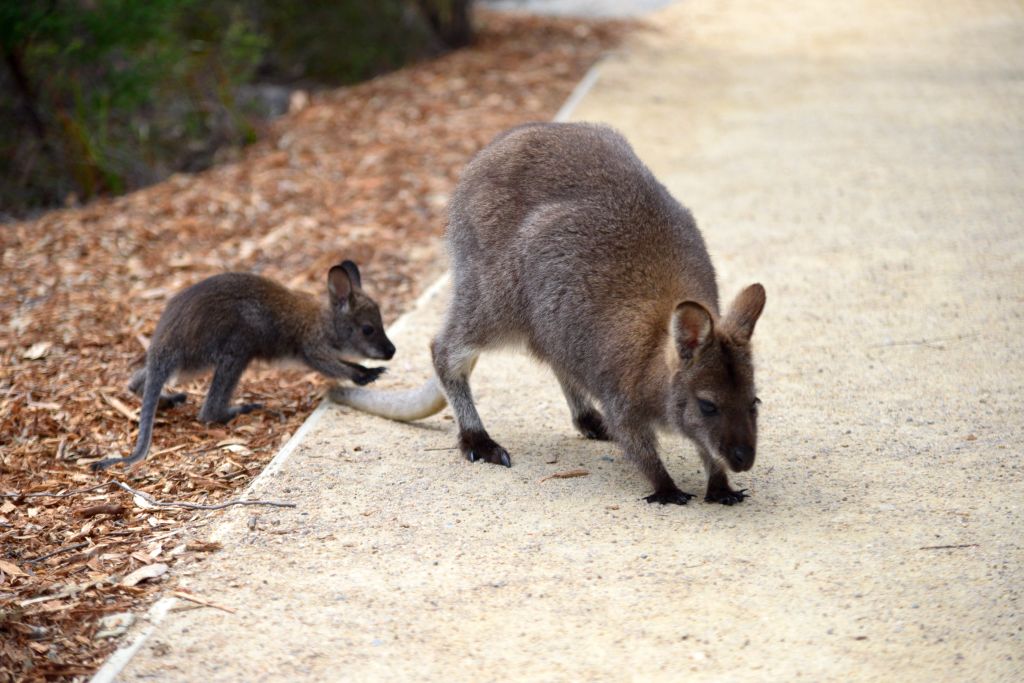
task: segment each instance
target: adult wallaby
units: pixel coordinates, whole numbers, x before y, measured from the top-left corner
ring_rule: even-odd
[[[377,304],[362,291],[360,272],[354,262],[346,261],[329,269],[327,280],[328,298],[326,304],[310,294],[290,290],[267,278],[247,273],[228,273],[207,278],[172,297],[159,321],[146,356],[146,366],[134,374],[128,388],[143,398],[136,445],[130,457],[105,459],[91,464],[94,471],[116,464],[130,465],[144,458],[149,451],[156,409],[180,404],[186,397],[185,393],[162,394],[162,388],[172,375],[188,375],[213,367],[214,375],[199,417],[201,421],[226,423],[237,416],[263,407],[256,403],[229,406],[229,401],[244,370],[252,360],[296,360],[331,378],[349,378],[358,384],[366,385],[378,378],[385,368],[368,368],[343,359],[343,355],[389,360],[396,350],[385,334]]]
[[[715,273],[702,238],[689,212],[676,202],[639,159],[623,137],[606,127],[584,123],[530,124],[505,132],[477,155],[467,167],[450,202],[448,234],[454,290],[444,325],[431,346],[437,376],[417,391],[385,392],[338,387],[330,393],[334,400],[399,421],[423,418],[444,408],[446,394],[459,424],[459,446],[466,458],[511,466],[508,452],[489,437],[474,406],[468,379],[481,350],[520,343],[553,368],[569,405],[575,426],[588,438],[615,440],[655,487],[647,502],[685,504],[692,496],[678,489],[657,453],[656,427],[671,426],[695,443],[709,477],[705,500],[730,505],[744,500],[745,492],[731,489],[726,470],[747,471],[755,460],[757,403],[749,341],[766,299],[759,283],[744,289],[725,316],[720,318]]]

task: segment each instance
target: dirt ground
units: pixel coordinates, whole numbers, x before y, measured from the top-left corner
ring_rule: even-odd
[[[131,450],[137,401],[124,387],[169,296],[181,288],[223,270],[253,270],[314,293],[322,291],[326,268],[346,257],[359,262],[367,290],[379,300],[386,322],[392,322],[443,269],[439,247],[446,197],[466,160],[496,133],[514,124],[551,118],[589,66],[628,30],[628,25],[482,14],[480,39],[474,47],[349,88],[296,96],[291,111],[235,162],[197,175],[182,175],[136,193],[0,227],[0,515],[0,681],[72,678],[89,675],[114,646],[102,623],[107,616],[145,607],[161,585],[154,581],[125,586],[121,578],[138,569],[205,557],[218,546],[189,540],[210,521],[209,511],[140,508],[130,493],[112,487],[83,491],[112,477],[166,501],[214,504],[236,497],[316,406],[325,382],[303,371],[255,370],[244,378],[237,396],[266,403],[270,410],[242,417],[227,427],[203,426],[194,419],[207,382],[188,384],[189,404],[158,417],[151,457],[128,473],[90,474],[85,465],[97,458]]]
[[[685,507],[649,506],[646,483],[614,446],[579,439],[551,373],[518,355],[485,355],[472,381],[484,423],[513,456],[512,469],[467,463],[457,455],[450,412],[407,426],[332,407],[317,410],[300,438],[256,485],[251,495],[300,503],[294,510],[231,511],[211,537],[225,545],[208,563],[180,568],[181,586],[218,607],[191,608],[182,600],[162,602],[167,614],[139,629],[150,634],[121,675],[122,680],[386,680],[1017,681],[1024,675],[1022,509],[1024,279],[1021,179],[1024,175],[1024,7],[1010,0],[860,0],[842,7],[810,0],[775,3],[685,0],[651,19],[661,30],[633,39],[623,54],[604,63],[572,117],[609,122],[623,131],[671,191],[692,208],[705,234],[726,300],[752,280],[765,284],[769,300],[755,335],[761,410],[758,464],[735,479],[752,497],[732,508],[693,502]],[[442,288],[393,332],[400,351],[387,383],[413,386],[428,376],[427,340],[439,324],[445,293]],[[693,448],[666,434],[662,454],[683,489],[698,492],[704,482]],[[583,469],[587,475],[563,479],[550,475]]]

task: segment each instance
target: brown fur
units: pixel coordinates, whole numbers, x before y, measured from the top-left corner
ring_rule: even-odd
[[[108,458],[93,464],[94,471],[116,464],[131,464],[144,458],[150,446],[155,409],[174,405],[185,400],[185,394],[161,394],[163,385],[174,375],[192,375],[213,367],[214,375],[199,418],[206,422],[227,422],[237,415],[261,408],[259,404],[228,405],[243,370],[254,360],[295,360],[331,378],[349,378],[358,384],[371,383],[383,372],[383,368],[367,368],[343,359],[343,355],[390,360],[396,349],[386,337],[377,304],[362,291],[359,271],[349,260],[330,269],[327,279],[328,295],[326,303],[307,293],[292,291],[264,277],[243,273],[228,273],[208,278],[171,298],[158,324],[146,356],[146,366],[135,374],[128,388],[143,398],[137,443],[130,458]]]
[[[731,505],[742,500],[745,493],[730,488],[725,468],[742,471],[752,467],[756,449],[756,400],[749,340],[765,301],[764,288],[754,284],[741,293],[726,316],[720,318],[715,273],[701,235],[690,213],[670,196],[619,135],[607,127],[584,124],[532,124],[507,131],[479,153],[467,167],[452,198],[447,238],[452,259],[453,295],[444,325],[431,346],[437,378],[416,392],[388,393],[342,388],[332,393],[334,399],[395,419],[417,419],[441,408],[437,398],[443,390],[459,422],[459,446],[468,459],[510,465],[509,453],[489,437],[476,410],[468,380],[478,355],[488,348],[521,344],[552,367],[567,399],[575,425],[588,438],[612,437],[655,487],[647,501],[684,504],[690,496],[678,489],[657,454],[656,428],[672,427],[694,442],[708,472],[707,500]]]

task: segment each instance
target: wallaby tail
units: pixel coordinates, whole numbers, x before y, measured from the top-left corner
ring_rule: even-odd
[[[145,374],[141,375],[137,372],[133,377],[128,388],[133,391],[142,390],[142,404],[139,417],[139,428],[136,445],[131,456],[123,458],[108,458],[91,464],[92,471],[100,471],[115,464],[128,466],[145,458],[151,445],[153,424],[156,412],[161,400],[162,388],[173,373],[174,366],[170,362],[151,359],[143,370]],[[144,377],[144,385],[140,387],[138,382]]]
[[[332,401],[355,408],[361,411],[394,420],[406,422],[422,419],[438,413],[446,406],[447,402],[437,377],[433,376],[424,384],[416,389],[402,390],[378,390],[358,387],[336,386],[329,391],[329,397]]]

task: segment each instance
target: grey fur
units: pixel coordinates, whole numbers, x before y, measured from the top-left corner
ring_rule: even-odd
[[[95,471],[117,464],[130,465],[146,457],[151,443],[153,422],[158,408],[176,405],[186,399],[185,394],[161,394],[163,386],[174,374],[190,374],[213,368],[213,378],[198,419],[207,422],[228,422],[236,416],[261,408],[260,404],[228,405],[242,374],[252,360],[296,360],[329,377],[350,379],[362,385],[372,382],[383,372],[383,368],[368,368],[342,359],[342,354],[389,360],[396,350],[385,333],[377,305],[361,289],[360,275],[354,263],[347,261],[331,268],[328,274],[328,299],[325,304],[308,294],[294,292],[266,278],[246,273],[229,273],[207,278],[171,298],[158,324],[146,356],[146,366],[134,374],[128,388],[142,398],[136,447],[128,458],[108,458],[92,464]]]
[[[470,459],[510,465],[509,454],[489,437],[475,408],[468,379],[480,352],[503,345],[521,345],[553,368],[569,404],[574,423],[589,438],[613,437],[656,489],[649,502],[685,503],[689,496],[678,489],[657,455],[656,427],[672,427],[695,442],[709,475],[706,500],[730,504],[743,500],[744,492],[730,489],[725,469],[746,470],[753,464],[756,441],[756,404],[749,339],[764,303],[764,288],[753,284],[742,293],[727,316],[720,318],[716,276],[702,237],[690,213],[669,195],[619,134],[602,125],[530,124],[505,132],[469,163],[450,202],[448,233],[454,292],[444,323],[432,346],[435,372],[459,423],[461,451]],[[414,419],[439,410],[443,404],[430,384],[417,392],[389,393],[343,388],[331,393],[333,399],[394,419]],[[698,398],[714,408],[714,415],[705,415]]]

